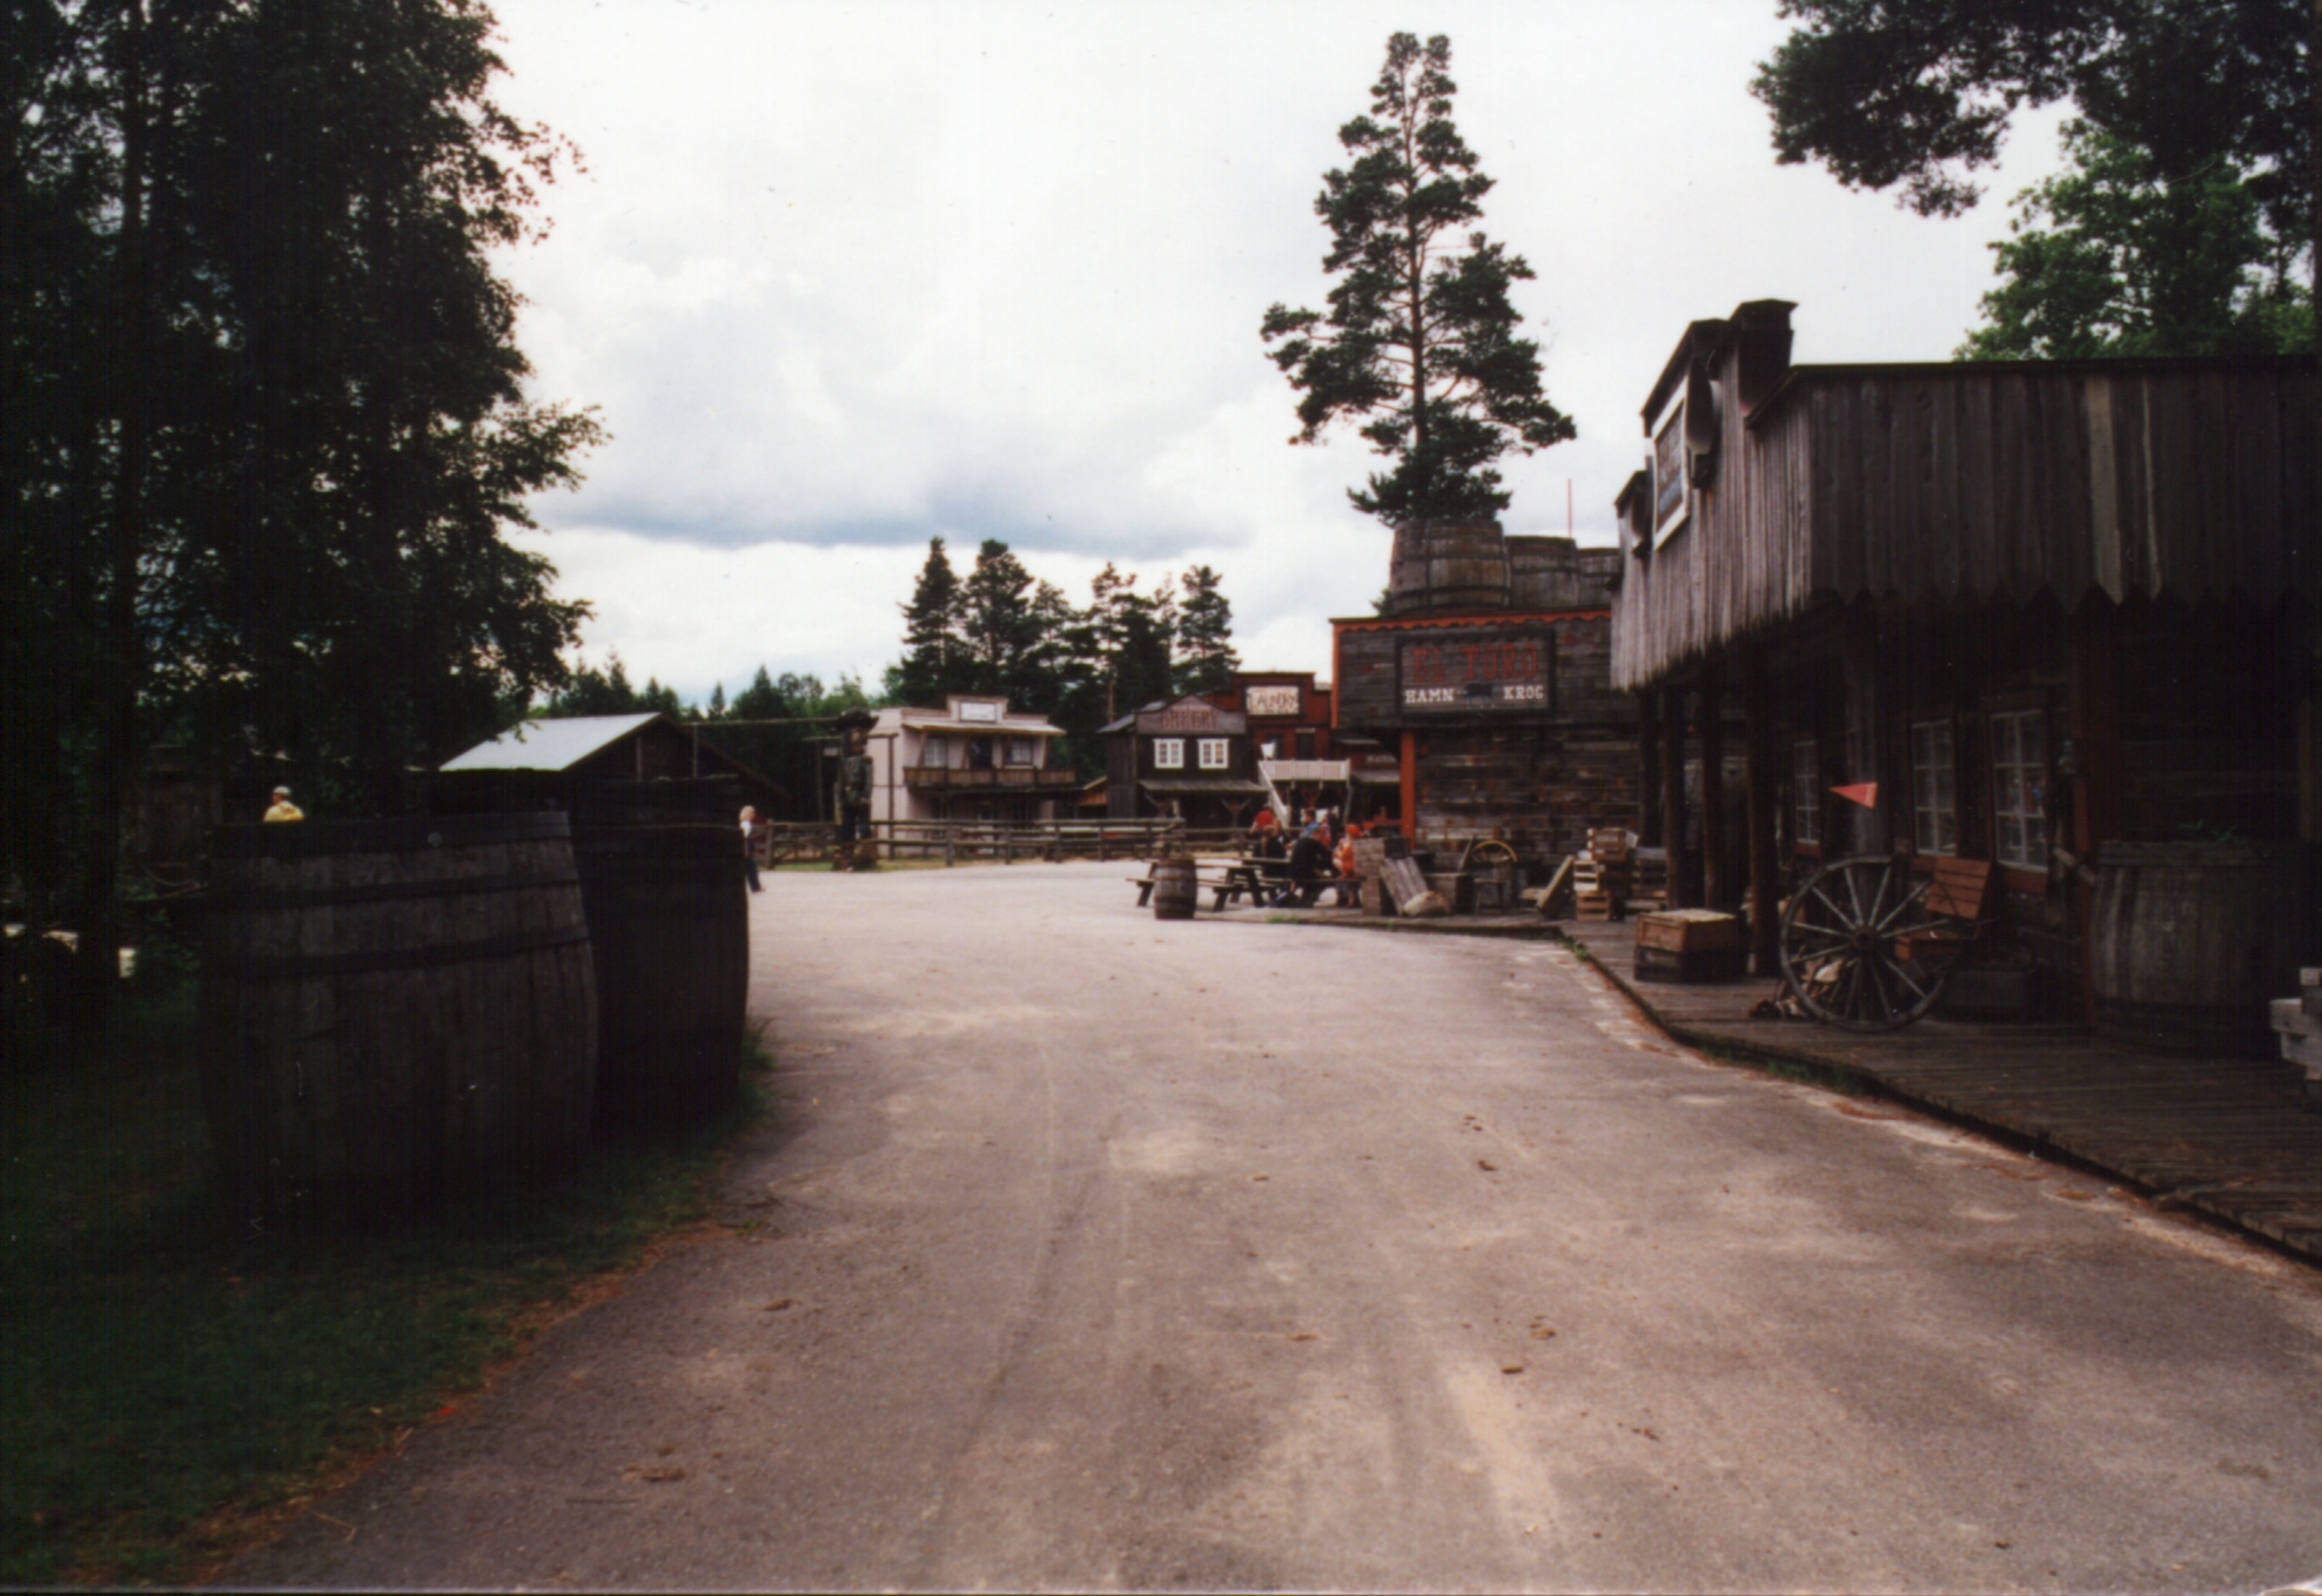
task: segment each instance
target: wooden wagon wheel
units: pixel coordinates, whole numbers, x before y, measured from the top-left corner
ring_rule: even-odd
[[[1513,864],[1520,862],[1518,854],[1510,844],[1497,839],[1487,839],[1474,845],[1469,857],[1471,862],[1483,860],[1487,854],[1495,854],[1502,862]]]
[[[1931,880],[1915,880],[1901,857],[1853,856],[1825,864],[1794,894],[1779,922],[1779,955],[1786,986],[1808,1011],[1827,1023],[1858,1032],[1895,1029],[1915,1021],[1934,1007],[1962,942],[1961,923],[1924,907]]]

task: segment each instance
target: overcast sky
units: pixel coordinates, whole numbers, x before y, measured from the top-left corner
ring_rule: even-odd
[[[1329,616],[1365,613],[1386,579],[1388,534],[1344,499],[1376,463],[1357,437],[1293,449],[1294,397],[1257,336],[1268,304],[1322,305],[1327,235],[1312,205],[1395,30],[1451,36],[1458,123],[1494,179],[1483,225],[1537,271],[1516,293],[1554,402],[1577,421],[1578,440],[1508,464],[1510,533],[1564,532],[1610,543],[1612,498],[1644,452],[1637,409],[1686,323],[1761,296],[1794,300],[1798,360],[1945,359],[1974,320],[2009,196],[2055,169],[2055,114],[2021,121],[1983,206],[1957,223],[1911,217],[1887,195],[1848,193],[1818,167],[1777,167],[1750,77],[1787,32],[1771,0],[1497,0],[1470,4],[846,4],[829,0],[498,0],[507,106],[574,140],[588,167],[547,191],[552,238],[509,256],[538,396],[599,405],[614,441],[585,460],[586,487],[538,506],[562,592],[595,604],[585,650],[704,698],[716,682],[735,692],[758,667],[875,679],[900,651],[899,611],[932,534],[946,537],[963,571],[981,539],[997,536],[1079,601],[1107,559],[1151,581],[1201,561],[1222,571],[1248,665],[1328,671]]]

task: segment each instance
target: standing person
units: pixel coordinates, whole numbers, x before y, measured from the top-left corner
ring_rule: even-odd
[[[745,807],[740,812],[739,824],[749,891],[755,893],[762,890],[760,873],[756,854],[765,834],[764,825],[760,820],[754,807]]]
[[[284,786],[277,786],[272,789],[270,805],[262,816],[263,821],[269,823],[302,822],[306,817],[302,810],[292,802],[290,789]]]

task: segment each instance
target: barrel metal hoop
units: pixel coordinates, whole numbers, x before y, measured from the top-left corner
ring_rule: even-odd
[[[221,962],[226,972],[249,980],[310,978],[355,973],[413,971],[511,956],[587,943],[590,935],[585,924],[567,927],[517,933],[460,944],[307,956],[227,959]]]
[[[214,890],[205,900],[209,907],[237,910],[272,910],[425,898],[580,885],[578,868],[569,866],[547,871],[434,880],[414,880],[351,886],[288,889],[231,888]]]

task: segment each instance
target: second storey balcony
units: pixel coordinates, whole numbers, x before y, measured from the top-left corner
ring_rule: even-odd
[[[1074,770],[1016,766],[977,769],[910,766],[903,769],[904,785],[910,790],[1060,790],[1078,786]]]

